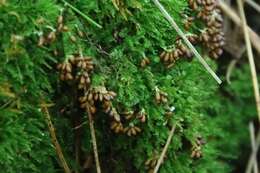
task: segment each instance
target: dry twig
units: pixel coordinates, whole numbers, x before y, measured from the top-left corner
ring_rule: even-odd
[[[212,76],[220,85],[222,82],[221,80],[210,67],[207,63],[198,52],[194,46],[192,45],[183,32],[180,28],[176,23],[174,20],[165,9],[158,0],[153,0],[154,3],[159,9],[163,15],[169,22],[172,26],[177,32],[179,35],[184,41],[189,48],[194,54],[195,56],[199,61]]]
[[[157,173],[164,158],[167,150],[168,148],[174,133],[176,126],[176,125],[175,123],[172,127],[172,128],[170,132],[166,143],[162,151],[157,163],[155,168],[154,169],[153,173]]]
[[[101,173],[101,169],[99,159],[97,147],[96,137],[95,134],[94,123],[92,115],[90,111],[90,108],[88,103],[87,105],[87,111],[89,122],[90,129],[91,133],[92,142],[93,146],[94,154],[96,166],[96,169],[97,173]]]
[[[71,173],[71,172],[70,168],[69,168],[64,156],[62,152],[61,146],[60,145],[58,141],[55,133],[55,129],[51,121],[51,118],[46,104],[44,103],[41,104],[41,105],[43,113],[47,122],[49,131],[50,133],[51,138],[57,154],[62,167],[63,167],[65,173]]]
[[[221,0],[219,0],[219,5],[223,12],[236,24],[242,27],[242,23],[239,17],[234,11],[234,10]],[[260,55],[260,37],[248,26],[247,26],[251,42],[254,47],[258,52]]]

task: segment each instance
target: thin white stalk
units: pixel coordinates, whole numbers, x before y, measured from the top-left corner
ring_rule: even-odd
[[[153,173],[157,173],[160,167],[160,166],[162,163],[168,148],[173,136],[174,132],[176,128],[176,124],[175,123],[172,127],[171,131],[170,132],[166,143],[162,151],[160,156],[154,169]]]
[[[252,0],[245,0],[246,4],[247,3],[259,13],[260,13],[260,5],[255,2]]]
[[[245,173],[251,173],[255,160],[255,159],[257,155],[258,150],[260,145],[260,132],[259,130],[256,138],[255,146],[255,150],[253,150],[250,156],[246,169]]]
[[[254,90],[255,97],[257,110],[258,114],[259,122],[260,120],[260,100],[258,83],[257,78],[255,65],[253,55],[253,53],[249,36],[249,32],[248,30],[247,23],[244,10],[243,4],[242,0],[237,0],[237,2],[241,18],[242,22],[242,26],[243,28],[244,34],[247,50],[249,62],[252,78]],[[260,143],[260,132],[258,132],[258,133],[255,144],[255,148],[253,149],[250,157],[248,163],[246,170],[246,173],[251,173],[252,170],[255,162],[256,162],[256,158],[258,150]]]
[[[177,32],[179,35],[184,41],[191,51],[192,51],[199,61],[212,76],[218,83],[219,84],[223,83],[222,82],[221,80],[210,67],[207,63],[198,52],[194,46],[192,45],[183,32],[174,20],[165,9],[158,0],[153,0],[154,3],[159,9],[163,15],[169,22],[172,26]]]
[[[255,151],[256,149],[255,136],[254,132],[255,134],[255,129],[253,124],[251,121],[249,124],[249,128],[251,143],[252,151]],[[254,173],[258,173],[258,166],[257,159],[255,156],[254,161],[254,170],[253,168],[254,172]]]

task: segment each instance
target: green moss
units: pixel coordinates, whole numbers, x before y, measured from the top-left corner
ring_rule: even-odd
[[[99,111],[95,117],[95,126],[100,157],[103,172],[113,172],[117,173],[128,172],[147,172],[144,165],[146,160],[160,153],[167,139],[170,126],[176,122],[177,129],[167,152],[167,157],[161,167],[160,173],[207,173],[212,172],[217,173],[230,172],[232,166],[226,160],[235,160],[239,155],[238,151],[242,143],[240,139],[247,140],[246,128],[249,115],[255,114],[252,96],[247,84],[250,76],[243,73],[249,69],[236,70],[233,84],[220,90],[216,83],[196,59],[189,63],[185,58],[180,60],[170,69],[166,69],[160,61],[158,56],[162,50],[172,45],[178,36],[151,1],[124,1],[128,12],[123,16],[114,6],[111,0],[95,1],[67,1],[101,25],[102,29],[97,28],[59,1],[16,1],[12,0],[0,7],[0,168],[7,173],[26,172],[46,172],[53,173],[62,172],[50,139],[40,106],[42,100],[54,103],[50,110],[57,132],[58,137],[70,167],[82,171],[82,165],[77,165],[75,158],[75,143],[76,133],[75,126],[82,122],[81,134],[80,157],[82,163],[92,151],[89,128],[83,112],[79,107],[75,97],[76,89],[73,85],[60,82],[55,67],[57,62],[62,62],[72,54],[81,51],[85,55],[93,57],[95,65],[92,81],[93,86],[105,85],[108,89],[116,92],[117,96],[113,103],[119,110],[130,109],[138,111],[145,110],[147,117],[146,124],[135,120],[130,123],[141,127],[142,133],[134,137],[115,134],[110,130],[110,120],[106,114]],[[61,13],[62,8],[64,12],[65,23],[70,31],[61,33],[52,44],[41,47],[36,45],[41,34],[47,35],[56,25],[57,16]],[[187,10],[187,1],[173,0],[162,0],[163,4],[183,29],[183,18],[181,14]],[[199,159],[190,158],[192,145],[200,134],[208,142],[203,148],[203,158]],[[154,100],[156,87],[168,94],[168,103],[164,105],[157,105]],[[151,64],[145,68],[140,68],[140,63],[144,56],[150,58]],[[168,118],[165,114],[167,105],[175,107],[174,114]],[[211,66],[217,69],[216,62],[207,59]],[[83,31],[85,35],[82,39],[78,35],[78,30]],[[223,99],[223,90],[232,96]],[[193,28],[195,34],[202,26],[198,25]],[[76,37],[76,43],[71,41],[71,36]],[[54,50],[59,52],[58,57],[53,54]],[[95,168],[93,163],[91,170]]]

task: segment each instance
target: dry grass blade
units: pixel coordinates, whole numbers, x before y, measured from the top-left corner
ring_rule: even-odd
[[[48,125],[49,133],[50,131],[51,138],[57,154],[61,164],[63,168],[65,173],[71,173],[71,172],[70,168],[69,168],[64,156],[62,152],[61,146],[60,145],[58,141],[55,133],[55,129],[51,121],[51,118],[46,104],[44,102],[42,105],[41,103],[42,110]]]
[[[258,82],[256,70],[253,54],[253,53],[249,36],[249,34],[246,19],[244,9],[242,0],[237,0],[238,5],[240,14],[241,16],[243,28],[246,45],[248,56],[251,73],[253,85],[255,97],[256,103],[256,108],[257,108],[259,123],[260,121],[260,96]]]
[[[92,142],[93,146],[94,154],[96,166],[96,169],[97,173],[101,173],[101,169],[99,159],[97,147],[96,137],[95,134],[94,123],[92,115],[90,111],[90,108],[88,103],[87,105],[87,111],[89,122],[90,129],[91,133]]]
[[[250,122],[249,124],[249,128],[251,143],[252,150],[255,151],[256,149],[255,136],[254,132],[255,134],[255,130],[254,127],[253,122]],[[258,173],[258,166],[257,159],[255,156],[254,161],[254,173]]]
[[[179,35],[184,41],[191,51],[193,52],[195,56],[199,61],[212,76],[220,85],[223,82],[220,79],[210,67],[207,63],[198,52],[190,42],[187,38],[183,32],[179,27],[174,20],[165,9],[160,3],[158,0],[153,0],[154,4],[159,8],[161,12],[164,16],[169,22],[172,26],[177,32]]]
[[[166,152],[168,148],[174,133],[176,126],[176,125],[175,123],[172,127],[171,131],[170,132],[166,143],[159,158],[155,168],[153,172],[153,173],[157,173],[159,169],[164,157],[165,157]]]
[[[239,17],[234,11],[234,10],[230,8],[227,4],[220,0],[219,3],[219,5],[222,10],[233,22],[239,26],[242,26],[242,23]],[[260,37],[248,26],[247,26],[251,42],[254,47],[258,52],[260,55]]]

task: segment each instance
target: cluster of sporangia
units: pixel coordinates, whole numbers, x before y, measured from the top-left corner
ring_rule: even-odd
[[[154,171],[154,169],[156,165],[159,158],[159,156],[158,155],[154,155],[154,156],[150,158],[147,160],[146,159],[145,166],[145,167],[148,171],[148,173],[153,173]]]
[[[102,108],[104,112],[110,115],[110,116],[113,120],[113,122],[116,122],[120,124],[120,117],[116,110],[112,105],[112,101],[116,95],[116,93],[112,91],[107,91],[107,89],[103,86],[91,87],[91,73],[94,69],[94,65],[91,57],[83,57],[76,55],[72,56],[70,59],[63,63],[58,64],[57,68],[60,72],[60,79],[63,81],[70,81],[72,80],[76,82],[79,90],[83,91],[83,96],[79,97],[80,106],[82,109],[89,110],[92,115],[96,114],[97,109],[97,105],[102,105]],[[119,131],[118,128],[117,131]]]
[[[145,163],[145,167],[148,171],[148,173],[153,173],[154,171],[154,169],[157,164],[158,160],[160,156],[158,152],[156,151],[154,151],[153,156],[148,159],[147,159]],[[166,155],[165,155],[162,161],[163,163],[167,157]]]
[[[191,157],[194,158],[201,158],[203,156],[202,153],[202,146],[206,143],[204,139],[203,138],[199,136],[199,137],[196,138],[196,142],[194,146],[192,148]]]
[[[199,37],[201,42],[209,49],[209,53],[211,57],[216,58],[218,58],[223,52],[222,48],[225,42],[224,34],[222,30],[223,28],[223,19],[221,13],[221,11],[218,5],[218,1],[216,0],[189,0],[189,5],[191,9],[197,12],[197,16],[196,17],[202,20],[207,26],[207,28],[203,31],[201,33]]]
[[[85,110],[89,110],[92,115],[96,114],[97,107],[101,105],[103,111],[111,117],[112,121],[111,125],[111,129],[116,133],[123,132],[129,136],[133,136],[142,131],[141,129],[131,123],[129,126],[124,128],[121,122],[120,116],[112,104],[112,100],[116,97],[116,93],[112,91],[108,91],[104,86],[91,87],[91,74],[94,68],[94,65],[91,57],[85,57],[77,54],[71,56],[64,62],[57,65],[57,69],[59,70],[60,74],[60,79],[63,81],[72,81],[77,84],[78,90],[82,91],[83,95],[79,97],[80,107]],[[64,19],[62,15],[59,15],[57,21],[57,27],[52,31],[46,35],[41,35],[38,42],[38,46],[42,46],[47,45],[53,43],[56,39],[58,33],[69,31],[68,27],[64,23]],[[141,113],[133,114],[132,117],[137,117],[141,122],[145,122],[145,113]],[[81,38],[84,34],[78,31],[78,34]],[[71,37],[71,41],[75,41],[75,39]],[[130,121],[131,118],[128,117]]]
[[[222,26],[223,20],[221,14],[221,12],[219,8],[216,0],[189,0],[189,5],[191,9],[197,13],[197,17],[188,17],[184,24],[185,30],[189,30],[193,22],[196,18],[201,20],[205,23],[207,27],[199,34],[191,34],[186,36],[189,41],[194,45],[201,43],[203,45],[208,49],[210,57],[214,58],[218,58],[223,52],[222,48],[225,42],[224,35],[222,31]],[[175,47],[172,49],[163,51],[160,55],[161,60],[167,67],[171,67],[175,62],[177,60],[182,57],[192,58],[193,54],[182,42],[178,37],[175,42]]]
[[[112,100],[115,98],[116,94],[115,92],[111,91],[107,91],[107,89],[103,86],[99,86],[91,88],[85,92],[83,96],[79,98],[81,108],[83,108],[87,107],[88,104],[90,108],[90,112],[93,114],[95,114],[97,110],[97,106],[100,105],[102,106],[102,110],[112,118],[112,121],[117,123],[121,125],[121,121],[120,116],[112,104]],[[119,132],[121,129],[118,128],[117,131]]]
[[[123,133],[128,135],[129,136],[134,136],[141,132],[141,129],[133,124],[134,123],[129,123],[128,127],[124,127],[122,122],[121,117],[113,105],[112,104],[112,100],[116,97],[116,93],[112,91],[107,91],[105,87],[101,86],[97,86],[99,87],[90,88],[87,92],[86,91],[84,96],[80,97],[79,100],[81,104],[81,108],[85,108],[89,103],[91,114],[95,114],[97,109],[97,105],[101,105],[102,106],[102,110],[111,117],[112,121],[110,127],[110,129],[116,133]],[[131,112],[133,111],[129,111],[127,112],[119,113],[124,116],[125,120],[129,121],[135,119],[133,118],[137,118],[139,121],[144,123],[146,118],[145,112],[143,111],[137,113]]]
[[[60,79],[63,81],[74,81],[77,83],[78,89],[83,91],[83,96],[79,97],[80,107],[85,110],[89,110],[93,116],[96,112],[98,107],[101,105],[103,111],[111,117],[112,121],[110,128],[116,133],[120,133],[121,132],[126,134],[129,136],[134,136],[141,132],[141,129],[133,124],[134,123],[129,123],[129,126],[124,128],[119,114],[112,104],[112,100],[116,97],[116,93],[112,91],[107,91],[106,87],[103,86],[91,87],[91,72],[93,71],[94,67],[92,60],[92,58],[88,57],[81,57],[78,55],[73,55],[69,59],[63,63],[58,64],[57,68],[60,72]],[[137,119],[143,123],[146,121],[146,115],[143,109],[142,111],[136,113],[129,111],[120,114],[124,115],[125,120],[130,120]]]
[[[65,25],[64,21],[64,17],[62,14],[58,16],[57,20],[57,24],[56,28],[54,28],[48,27],[52,30],[49,33],[40,35],[38,42],[38,46],[41,46],[48,45],[54,42],[59,34],[63,32],[68,32],[69,30],[68,26]],[[77,39],[76,38],[76,37],[71,34],[69,35],[70,41],[75,43]],[[84,37],[84,33],[78,29],[77,28],[77,33],[79,37]]]
[[[59,15],[61,16],[58,16],[57,23],[57,27],[55,30],[53,27],[52,31],[45,35],[41,35],[38,41],[38,46],[41,46],[53,43],[56,39],[57,35],[62,32],[67,32],[69,30],[67,26],[65,25],[64,24],[64,19],[63,15]]]
[[[120,116],[116,109],[113,107],[112,102],[116,95],[116,93],[112,91],[108,91],[104,86],[91,87],[91,80],[90,75],[94,67],[91,57],[76,57],[74,56],[67,61],[58,65],[57,67],[60,72],[60,79],[63,81],[70,81],[74,80],[78,84],[78,89],[83,91],[83,96],[79,97],[80,107],[85,110],[89,109],[90,112],[93,116],[96,112],[98,107],[101,105],[103,111],[110,116],[112,120],[110,128],[116,133],[123,133],[129,136],[134,136],[141,132],[141,129],[132,123],[129,123],[128,127],[123,127]],[[139,120],[139,122],[144,123],[146,120],[146,114],[144,110],[138,112],[129,111],[121,113],[124,117],[125,121]]]
[[[145,57],[141,60],[140,66],[143,68],[150,64],[150,62],[149,58]]]
[[[60,72],[60,78],[62,81],[66,81],[75,79],[78,80],[78,88],[80,89],[84,89],[88,87],[89,87],[91,81],[90,80],[90,74],[92,71],[94,67],[92,60],[92,58],[88,57],[83,57],[76,55],[74,56],[72,56],[66,61],[57,65],[57,68]]]
[[[158,89],[160,88],[156,87],[155,90],[155,100],[157,104],[163,103],[167,103],[168,101],[167,97],[168,95],[168,94]]]
[[[122,129],[122,133],[123,132],[129,136],[134,136],[141,132],[141,128],[135,125],[133,122],[137,121],[136,120],[142,123],[145,123],[146,121],[146,114],[144,109],[140,110],[142,111],[126,111],[121,113],[121,114],[124,118],[125,121],[128,122],[128,126]],[[111,127],[112,129],[114,125],[114,124],[112,122]]]
[[[193,53],[185,46],[180,38],[177,38],[175,42],[175,48],[168,50],[163,51],[160,55],[160,57],[161,61],[165,64],[167,68],[169,68],[173,65],[174,65],[177,60],[182,57],[192,58],[193,57]],[[193,44],[195,44],[197,42],[198,36],[194,35],[190,35],[186,38]]]

